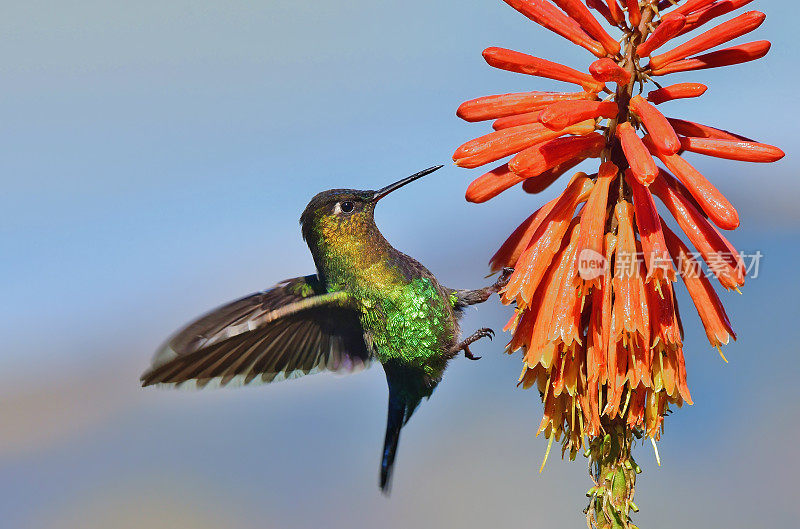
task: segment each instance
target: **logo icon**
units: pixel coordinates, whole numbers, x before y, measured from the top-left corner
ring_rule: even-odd
[[[587,281],[595,279],[604,275],[606,266],[606,260],[603,255],[591,249],[587,248],[582,250],[578,257],[578,269],[579,275],[583,280]]]

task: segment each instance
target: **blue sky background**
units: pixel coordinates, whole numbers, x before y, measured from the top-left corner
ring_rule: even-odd
[[[481,362],[454,361],[437,393],[403,432],[393,495],[388,501],[377,493],[377,466],[384,425],[386,389],[380,368],[345,378],[324,375],[269,387],[190,393],[139,389],[138,378],[156,345],[176,327],[212,306],[314,269],[296,222],[309,197],[331,187],[376,188],[435,163],[447,163],[456,146],[488,129],[456,120],[454,110],[464,99],[494,93],[566,87],[491,69],[480,58],[482,48],[499,44],[585,69],[593,56],[522,18],[502,2],[401,1],[137,2],[66,0],[6,4],[0,18],[0,170],[1,330],[4,342],[0,363],[0,509],[9,528],[180,527],[369,527],[582,526],[583,493],[588,487],[585,462],[564,463],[554,456],[541,476],[537,472],[547,442],[534,436],[542,412],[537,394],[514,388],[521,362],[502,354],[503,339],[480,344]],[[669,417],[661,451],[664,467],[656,468],[649,446],[636,451],[644,470],[637,496],[641,527],[790,525],[797,521],[795,441],[798,437],[798,246],[799,241],[796,22],[793,1],[751,3],[769,15],[754,39],[770,39],[774,47],[765,60],[728,69],[673,76],[711,86],[701,100],[671,103],[667,113],[726,128],[784,148],[787,158],[767,167],[690,157],[739,208],[744,226],[730,237],[740,249],[764,253],[760,277],[747,285],[743,295],[722,295],[741,340],[727,349],[728,366],[710,349],[689,301],[683,298],[689,380],[696,404]],[[515,189],[480,207],[463,201],[466,184],[481,172],[448,167],[383,201],[376,217],[384,233],[397,247],[417,257],[450,287],[482,287],[487,258],[518,223],[555,192],[532,197]],[[466,317],[465,330],[487,325],[500,329],[510,313],[493,301]]]

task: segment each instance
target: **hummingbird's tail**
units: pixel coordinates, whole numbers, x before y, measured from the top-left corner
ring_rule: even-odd
[[[405,422],[406,409],[405,402],[399,398],[397,394],[390,391],[386,429],[380,473],[380,487],[382,492],[388,495],[391,483],[391,477],[400,436],[400,432]]]
[[[405,366],[390,360],[383,366],[386,374],[389,391],[389,396],[386,431],[380,473],[380,487],[382,492],[388,496],[390,490],[392,473],[396,455],[401,430],[419,405],[423,397],[430,397],[438,381],[433,381],[417,368]]]

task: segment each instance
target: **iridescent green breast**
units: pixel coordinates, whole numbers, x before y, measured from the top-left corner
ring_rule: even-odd
[[[418,278],[406,283],[397,285],[379,294],[366,297],[362,303],[362,324],[371,335],[380,360],[398,359],[404,362],[435,370],[443,366],[443,353],[449,349],[455,339],[455,320],[452,316],[452,309],[430,278]]]
[[[383,363],[391,359],[397,359],[406,364],[416,365],[424,369],[428,374],[438,378],[447,363],[444,354],[455,342],[457,331],[456,322],[449,296],[441,290],[432,277],[409,277],[399,264],[388,258],[368,259],[362,254],[356,267],[351,265],[354,255],[341,260],[334,257],[329,263],[329,289],[334,290],[344,290],[352,294],[360,308],[362,325],[376,351],[379,360]]]

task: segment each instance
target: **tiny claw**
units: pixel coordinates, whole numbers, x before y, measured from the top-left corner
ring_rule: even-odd
[[[498,290],[505,288],[509,282],[510,278],[514,271],[514,268],[509,267],[505,267],[502,271],[495,284],[495,288]]]
[[[471,360],[477,360],[481,358],[480,356],[474,356],[469,347],[469,345],[482,338],[488,337],[491,340],[496,333],[490,328],[481,328],[473,333],[472,335],[454,347],[451,351],[451,357],[458,353],[460,351],[464,351],[465,357]]]
[[[483,357],[479,356],[475,356],[471,351],[468,346],[464,348],[464,354],[467,359],[475,361],[479,360]]]

